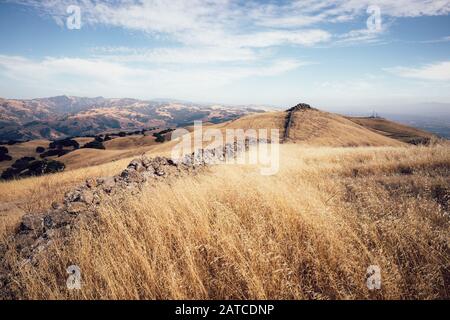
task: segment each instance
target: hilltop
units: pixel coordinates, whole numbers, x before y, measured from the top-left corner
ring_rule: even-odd
[[[299,144],[306,146],[348,147],[367,146],[401,146],[405,143],[396,136],[388,137],[383,134],[375,132],[340,115],[319,110],[315,108],[307,107],[303,106],[298,108],[292,108],[285,111],[269,112],[244,116],[232,121],[213,126],[222,130],[231,129],[278,129],[282,138],[287,142]],[[415,131],[415,129],[407,126],[402,126],[399,130],[400,133],[402,129],[405,135],[411,131]],[[395,127],[396,123],[385,120],[388,123]],[[285,132],[288,127],[290,132]]]
[[[437,137],[429,133],[384,119],[358,118],[345,117],[337,114],[326,112],[308,106],[290,109],[285,111],[271,111],[248,114],[235,119],[216,124],[207,122],[203,125],[204,129],[218,129],[224,132],[228,129],[269,129],[278,129],[281,141],[311,147],[343,147],[386,146],[399,147],[408,144],[426,144]],[[121,136],[108,135],[111,140],[103,141],[103,149],[89,148],[82,147],[93,141],[95,137],[79,137],[74,139],[80,145],[80,149],[65,148],[66,154],[46,158],[50,160],[57,160],[63,163],[67,169],[73,169],[106,163],[150,152],[155,154],[168,155],[176,142],[161,142],[170,138],[170,133],[164,135],[165,139],[157,142],[158,132],[164,132],[169,131],[151,127],[152,130],[125,133]],[[17,160],[23,157],[32,157],[39,158],[36,148],[40,146],[47,149],[51,141],[42,139],[7,146],[11,160],[0,162],[0,171],[4,170],[10,166]],[[186,129],[190,132],[194,131],[194,126],[187,126]]]

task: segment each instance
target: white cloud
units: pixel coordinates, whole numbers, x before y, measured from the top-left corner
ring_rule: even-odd
[[[272,4],[266,5],[255,4],[251,6],[252,10],[252,16],[258,24],[266,26],[279,27],[293,27],[314,25],[321,22],[338,23],[352,20],[356,17],[365,14],[368,7],[372,5],[379,6],[383,16],[396,17],[411,17],[441,15],[445,15],[450,13],[450,1],[446,0],[338,0],[298,0],[289,2],[283,5],[276,5]]]
[[[394,74],[401,77],[417,79],[423,80],[444,81],[450,81],[450,61],[444,61],[442,62],[438,62],[414,68],[408,67],[397,67],[389,68],[385,69],[385,70]]]
[[[210,45],[221,46],[222,42],[226,45],[241,47],[261,46],[261,37],[267,37],[273,41],[262,45],[277,45],[289,43],[299,45],[312,45],[331,39],[325,30],[309,30],[303,28],[315,26],[321,23],[339,23],[353,20],[358,17],[367,15],[366,9],[370,6],[379,6],[383,16],[396,17],[410,17],[440,15],[450,14],[450,0],[301,0],[278,3],[272,2],[264,4],[256,1],[216,0],[179,0],[163,1],[159,0],[123,1],[75,0],[17,0],[16,2],[32,6],[44,13],[52,16],[61,24],[67,15],[66,10],[68,5],[78,4],[82,9],[82,21],[84,25],[105,25],[167,36],[188,45]],[[288,36],[286,30],[295,33],[295,36]]]
[[[223,67],[217,66],[199,68],[182,67],[177,66],[169,67],[157,67],[143,64],[139,67],[133,67],[117,62],[106,61],[102,59],[56,58],[49,57],[38,61],[16,56],[0,55],[0,66],[2,76],[7,78],[9,82],[13,81],[14,87],[19,88],[23,86],[31,87],[43,84],[53,88],[54,92],[64,92],[71,94],[76,87],[76,93],[93,96],[103,95],[111,97],[120,96],[130,96],[140,98],[146,98],[158,96],[185,96],[193,92],[200,95],[205,89],[218,88],[238,80],[251,77],[269,77],[279,75],[297,68],[308,63],[295,60],[281,60],[263,65]]]
[[[263,57],[264,53],[259,54],[253,50],[246,48],[205,47],[186,47],[164,48],[156,48],[152,49],[142,48],[118,47],[98,47],[92,49],[94,57],[103,59],[109,61],[122,62],[124,63],[133,62],[156,63],[161,64],[207,64],[216,63],[239,62],[249,62],[257,60]]]

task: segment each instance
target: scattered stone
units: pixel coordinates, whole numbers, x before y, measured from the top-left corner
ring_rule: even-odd
[[[98,204],[104,195],[121,199],[128,194],[138,194],[148,182],[190,174],[208,165],[237,156],[243,151],[248,150],[250,146],[265,141],[254,139],[249,139],[241,143],[228,144],[214,149],[199,150],[194,154],[186,155],[179,161],[175,161],[162,157],[149,158],[144,156],[134,160],[117,176],[86,180],[84,184],[67,193],[61,204],[53,203],[50,210],[42,214],[25,214],[22,218],[20,225],[14,237],[16,248],[23,258],[23,263],[37,264],[39,260],[39,255],[47,249],[54,239],[58,238],[63,240],[68,237],[80,221],[88,221],[98,216]],[[0,270],[7,270],[7,267],[0,262]],[[0,252],[0,261],[4,253]],[[4,276],[1,271],[0,276]]]
[[[58,209],[62,208],[62,205],[56,202],[53,202],[51,206],[53,210],[54,208],[55,210]]]
[[[69,203],[67,207],[67,212],[71,214],[79,214],[83,212],[87,211],[87,205],[81,202],[71,202],[73,203]]]
[[[114,177],[106,177],[102,178],[96,179],[99,186],[105,191],[110,191],[115,186],[116,182]]]
[[[294,111],[303,110],[312,109],[310,105],[305,103],[300,103],[295,106],[287,110],[290,111]]]
[[[92,204],[94,201],[94,193],[90,190],[83,190],[80,194],[80,196],[79,200],[87,204]]]
[[[43,220],[41,215],[29,214],[27,214],[22,217],[21,225],[20,223],[19,229],[19,233],[27,233],[31,231],[35,231],[42,230],[43,226]]]
[[[94,188],[98,186],[97,180],[90,178],[86,180],[86,186],[89,188]]]

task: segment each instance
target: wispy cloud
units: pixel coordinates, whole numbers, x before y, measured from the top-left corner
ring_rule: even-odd
[[[237,46],[256,47],[290,43],[298,45],[312,45],[333,39],[326,30],[316,30],[319,24],[346,22],[367,14],[366,10],[371,5],[379,6],[382,15],[390,17],[409,17],[443,15],[450,13],[450,0],[357,0],[306,0],[275,3],[271,2],[265,4],[255,1],[213,0],[173,0],[169,1],[151,0],[140,1],[60,0],[16,0],[16,2],[35,7],[42,13],[52,16],[58,23],[63,24],[68,5],[78,4],[82,9],[83,25],[105,25],[167,36],[188,45],[211,45],[220,46],[221,44]],[[269,39],[269,42],[262,42],[261,38]]]
[[[428,43],[430,44],[437,43],[441,43],[450,42],[450,36],[444,36],[446,37],[442,37],[438,39],[426,40],[418,41],[421,43],[426,43],[424,44]]]
[[[141,63],[168,64],[206,64],[217,63],[240,62],[253,62],[263,58],[271,52],[265,51],[257,51],[246,48],[237,48],[215,47],[206,46],[204,47],[188,47],[156,48],[151,49],[147,48],[113,47],[96,47],[91,49],[93,57],[104,60],[125,63],[132,63],[136,62]]]
[[[170,95],[174,92],[186,94],[193,90],[197,92],[201,89],[205,90],[222,86],[247,77],[269,77],[279,75],[297,68],[308,63],[295,60],[278,60],[264,66],[238,66],[222,68],[216,66],[200,68],[180,67],[179,66],[169,67],[150,66],[132,67],[123,63],[107,61],[103,59],[59,58],[47,58],[40,60],[33,60],[18,56],[0,55],[0,67],[3,75],[23,85],[34,85],[38,82],[51,86],[58,92],[67,90],[67,84],[76,84],[78,90],[90,95],[146,97],[149,91],[154,95]]]
[[[417,79],[423,80],[444,81],[450,81],[450,61],[445,61],[441,62],[437,62],[418,67],[401,67],[401,66],[390,68],[384,69],[387,71],[401,77]]]

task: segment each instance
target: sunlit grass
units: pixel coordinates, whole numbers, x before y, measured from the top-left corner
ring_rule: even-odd
[[[82,227],[68,244],[54,244],[37,267],[23,267],[16,270],[17,296],[21,298],[88,299],[312,299],[421,299],[448,298],[449,247],[449,217],[445,203],[448,190],[450,154],[448,147],[304,148],[294,145],[283,145],[281,149],[282,166],[275,176],[261,176],[255,166],[216,166],[199,175],[176,180],[170,184],[161,183],[136,196],[106,201],[101,207],[98,223]],[[122,162],[105,166],[54,175],[47,183],[44,177],[0,185],[1,190],[13,190],[8,201],[28,190],[32,190],[46,198],[45,205],[54,199],[51,194],[58,194],[61,184],[68,185],[93,175],[112,174],[122,166]],[[68,291],[65,285],[66,275],[65,267],[77,264],[82,270],[82,289],[78,292]],[[366,285],[366,270],[369,265],[379,265],[382,273],[382,290],[370,292]],[[45,207],[37,202],[35,208]],[[18,257],[8,256],[13,261]]]

